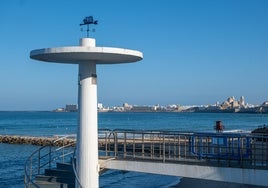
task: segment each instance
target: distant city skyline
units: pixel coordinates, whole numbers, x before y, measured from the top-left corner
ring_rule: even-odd
[[[238,99],[245,96],[240,96],[239,98],[233,97],[235,96],[229,96],[231,97],[227,97],[224,101],[216,101],[213,103],[214,102],[203,104],[180,104],[176,103],[164,104],[157,103],[153,104],[132,104],[130,105],[135,105],[137,106],[142,105],[140,106],[147,105],[167,105],[165,106],[170,105],[175,105],[192,106],[198,106],[215,105],[220,104],[231,99],[233,101],[238,101],[241,99]],[[244,98],[243,102],[244,106],[245,104],[254,105],[260,105],[265,102],[267,101],[265,101],[261,102],[260,104],[253,104],[248,101],[247,102]],[[126,101],[125,103],[114,105],[117,106],[121,106],[125,104],[131,104]],[[104,104],[100,101],[98,103],[98,104],[102,104],[104,106],[109,106]]]
[[[153,104],[136,104],[128,103],[126,100],[124,103],[120,104],[112,105],[112,106],[105,104],[100,101],[98,103],[98,108],[117,107],[121,107],[125,105],[136,106],[167,106],[178,105],[186,107],[190,107],[199,106],[199,107],[204,106],[215,106],[226,105],[226,103],[228,108],[229,104],[233,103],[234,107],[242,105],[242,107],[250,107],[259,106],[264,104],[266,105],[268,104],[268,100],[266,101],[264,101],[259,104],[253,104],[246,100],[244,96],[239,96],[241,97],[237,98],[234,96],[229,96],[231,97],[227,97],[225,100],[221,101],[217,101],[213,103],[201,104],[180,104],[176,103],[164,104],[157,103]],[[67,104],[67,103],[63,105],[56,108],[57,107],[54,107],[60,111],[68,108],[75,106],[77,107],[79,105],[75,104]],[[66,106],[65,108],[62,106]],[[66,110],[69,111],[71,110]],[[53,110],[55,110],[54,108]]]
[[[243,95],[238,100],[233,96],[221,102],[217,101],[215,104],[193,105],[187,105],[175,104],[163,105],[159,104],[153,105],[138,105],[125,103],[120,106],[106,106],[101,103],[98,103],[98,111],[101,112],[187,112],[210,113],[259,113],[268,114],[268,101],[265,101],[261,104],[255,105],[247,103]],[[70,112],[67,107],[71,105],[66,105],[66,108],[59,108],[53,111],[58,112]],[[77,105],[74,106],[78,111]]]
[[[142,105],[159,104],[166,105],[171,104],[194,105],[209,104],[224,100],[228,97],[233,96],[237,97],[244,96],[250,104],[260,104],[268,100],[267,74],[268,66],[268,1],[262,0],[208,0],[200,1],[196,0],[182,1],[146,0],[124,1],[119,0],[109,1],[99,0],[62,1],[2,0],[0,4],[0,20],[1,24],[0,37],[1,64],[0,75],[0,110],[49,110],[65,105],[66,103],[77,104],[77,77],[78,67],[74,65],[63,65],[38,62],[30,59],[29,54],[31,50],[40,48],[78,45],[79,38],[86,37],[86,33],[80,31],[79,25],[85,16],[93,15],[100,23],[95,26],[96,32],[90,32],[90,37],[96,38],[96,45],[127,48],[143,51],[144,59],[140,62],[131,64],[111,66],[103,65],[97,67],[98,81],[98,101],[108,106],[115,106],[127,102],[131,104]]]

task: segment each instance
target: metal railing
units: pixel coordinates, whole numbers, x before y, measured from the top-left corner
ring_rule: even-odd
[[[210,166],[219,166],[241,168],[251,168],[268,170],[268,135],[261,134],[215,133],[200,133],[190,132],[168,131],[120,130],[99,129],[98,138],[99,156],[104,156],[122,160],[143,160],[176,163],[194,164]],[[30,183],[37,188],[38,186],[34,181],[36,175],[44,174],[45,169],[50,169],[55,167],[56,162],[64,162],[66,157],[72,155],[73,157],[72,163],[75,176],[75,180],[78,187],[82,188],[76,169],[75,154],[75,149],[70,147],[74,144],[64,144],[64,140],[69,137],[62,137],[50,144],[54,146],[56,142],[63,142],[62,147],[48,146],[43,146],[31,155],[26,162],[25,167],[25,187],[27,188]]]
[[[194,164],[210,166],[218,166],[242,168],[249,168],[268,169],[268,135],[264,135],[237,133],[201,133],[189,132],[167,131],[146,131],[124,130],[116,130],[112,131],[108,130],[98,131],[103,136],[99,136],[99,147],[100,155],[114,157],[117,159],[126,160],[130,159],[141,160],[154,160],[163,162],[180,163]]]
[[[56,163],[58,162],[62,162],[62,163],[66,162],[67,157],[70,158],[74,152],[72,147],[74,146],[74,142],[69,142],[69,139],[74,139],[73,136],[64,136],[57,139],[47,146],[43,146],[31,154],[26,161],[24,171],[25,171],[24,180],[24,188],[28,188],[30,184],[32,188],[33,187],[39,188],[39,185],[34,181],[36,176],[45,173],[45,169],[51,169],[56,167]]]
[[[74,149],[73,155],[72,166],[75,177],[75,180],[76,188],[82,188],[82,183],[81,185],[80,179],[77,172],[76,163],[76,146]]]
[[[111,148],[109,146],[108,148],[108,143],[112,142],[111,141],[111,138],[113,138],[114,132],[112,130],[106,129],[99,129],[98,132],[98,139],[101,140],[105,140],[105,141],[107,144],[105,148],[104,154],[101,150],[100,152],[99,150],[100,156],[104,156],[111,152],[109,149]],[[81,183],[80,178],[79,178],[76,166],[76,160],[72,160],[72,165],[75,177],[76,187],[79,188],[83,188],[82,184]],[[76,148],[74,148],[73,159],[76,159]],[[99,171],[100,175],[105,169],[100,169]]]

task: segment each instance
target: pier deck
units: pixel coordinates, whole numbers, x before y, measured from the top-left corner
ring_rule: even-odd
[[[203,133],[170,131],[154,131],[120,130],[99,130],[98,134],[99,162],[100,170],[111,169],[142,172],[202,179],[229,182],[252,185],[264,186],[268,186],[268,181],[266,181],[268,166],[268,135],[237,133]],[[11,136],[0,136],[0,142],[7,143],[28,144],[43,145],[40,149],[31,155],[29,162],[25,172],[32,172],[32,168],[36,165],[36,174],[39,175],[43,168],[47,167],[51,168],[51,162],[54,155],[51,151],[55,150],[55,156],[62,156],[62,162],[66,161],[64,158],[71,155],[75,158],[75,154],[72,150],[76,144],[75,136],[60,137],[56,136],[47,138]],[[31,175],[26,175],[26,182],[31,181]],[[44,158],[48,158],[48,161],[41,165]],[[37,159],[33,160],[35,155]],[[33,165],[33,161],[37,162]]]
[[[116,130],[112,131],[107,130],[103,131],[99,131],[99,152],[101,156],[109,157],[106,159],[100,159],[99,162],[101,169],[107,168],[112,169],[150,173],[185,177],[226,182],[262,186],[268,186],[267,178],[268,162],[268,135],[236,133],[203,133],[168,131],[146,131],[124,130]]]

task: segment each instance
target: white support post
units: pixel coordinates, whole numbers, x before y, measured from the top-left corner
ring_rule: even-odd
[[[98,124],[97,111],[97,85],[96,66],[96,62],[85,62],[79,64],[79,94],[78,98],[79,108],[79,122],[78,133],[77,137],[78,141],[77,145],[78,147],[78,156],[77,158],[78,174],[81,184],[83,188],[99,188],[99,176],[98,153],[98,129],[97,122]],[[95,40],[88,38],[83,38],[80,42],[80,46],[95,46]]]

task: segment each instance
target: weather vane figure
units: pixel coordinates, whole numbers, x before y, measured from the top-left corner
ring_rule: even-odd
[[[89,33],[90,29],[89,31],[89,25],[92,24],[97,25],[98,24],[98,20],[94,20],[93,17],[94,16],[87,16],[89,17],[86,17],[83,19],[83,23],[80,24],[80,26],[87,25],[87,31],[86,29],[87,33],[87,39],[89,37]],[[81,31],[83,31],[83,30],[81,27]],[[95,31],[93,28],[93,33]]]

